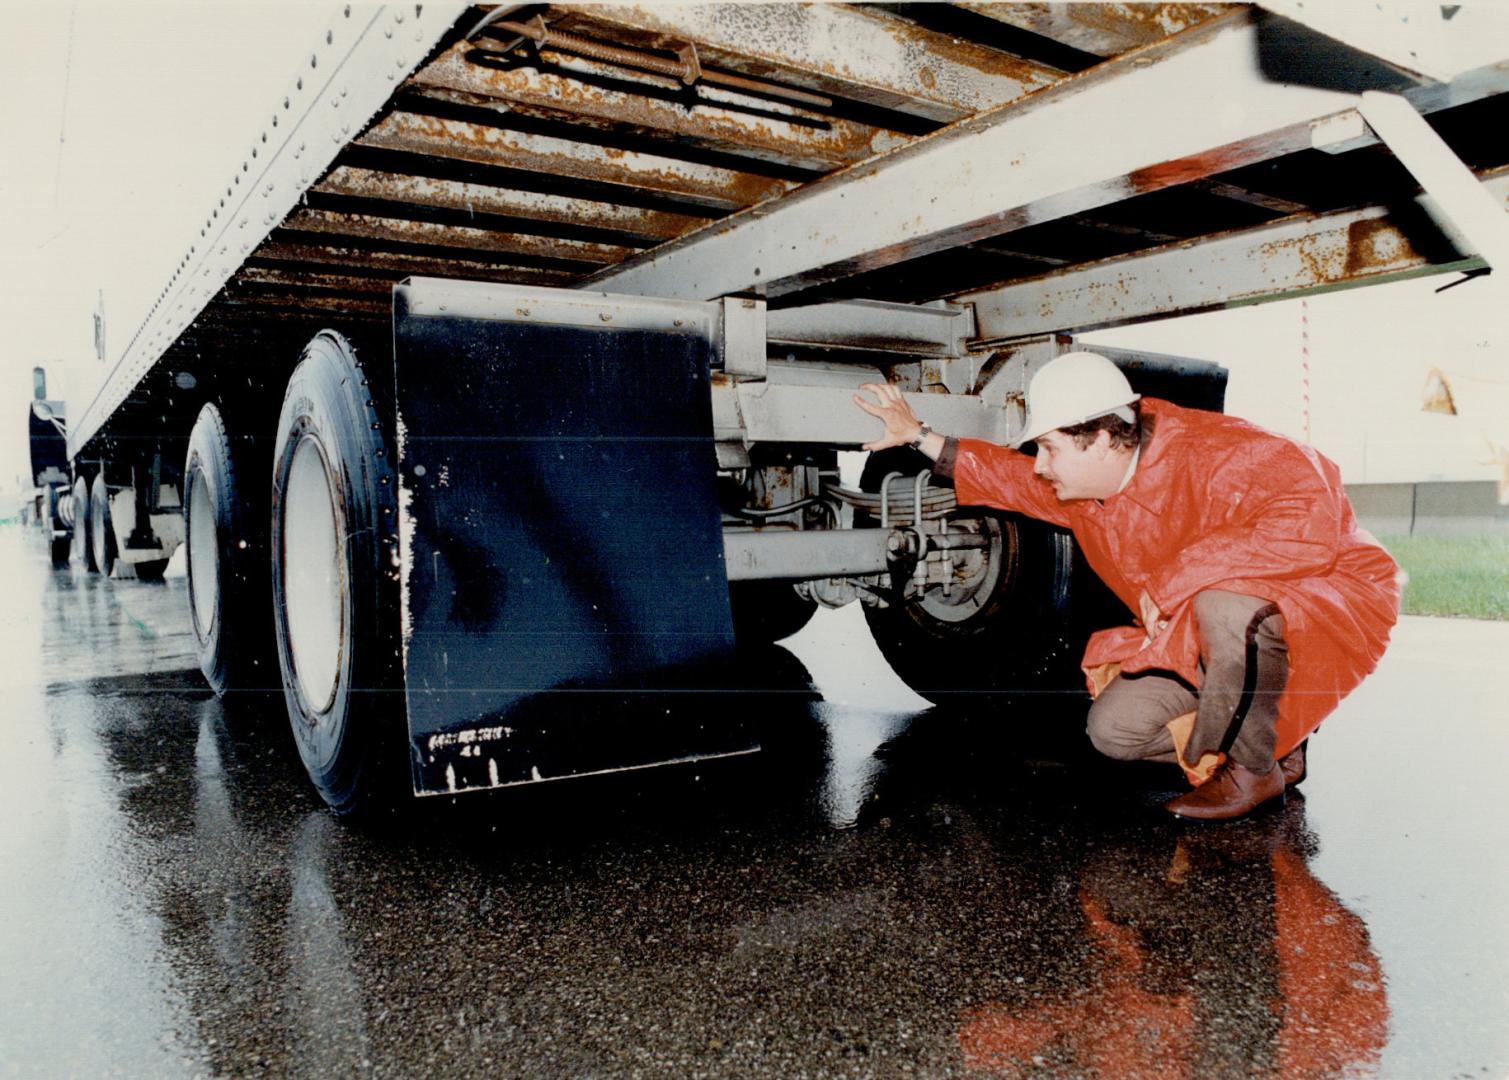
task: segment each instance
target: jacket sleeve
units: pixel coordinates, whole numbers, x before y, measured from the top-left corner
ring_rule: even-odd
[[[1223,504],[1227,509],[1225,521],[1205,529],[1200,537],[1175,554],[1149,584],[1148,592],[1163,612],[1173,610],[1199,592],[1227,581],[1261,579],[1292,580],[1324,574],[1332,568],[1340,551],[1341,519],[1336,493],[1312,461],[1296,445],[1278,444],[1216,467],[1207,495],[1218,515]]]
[[[949,479],[953,479],[955,466],[958,450],[959,438],[952,436],[945,436],[943,448],[932,466],[932,470],[935,475]]]
[[[958,501],[964,505],[980,505],[1017,512],[1058,525],[1069,525],[1070,519],[1048,483],[1033,475],[1033,458],[1021,452],[976,439],[959,439],[953,463],[953,474]]]

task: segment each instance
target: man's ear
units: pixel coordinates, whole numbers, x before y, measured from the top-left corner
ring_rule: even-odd
[[[1109,455],[1112,449],[1110,433],[1105,428],[1096,432],[1095,440],[1092,446],[1098,459],[1103,460]]]

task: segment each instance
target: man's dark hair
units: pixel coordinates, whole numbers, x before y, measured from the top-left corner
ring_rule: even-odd
[[[1084,449],[1094,442],[1098,432],[1103,430],[1108,433],[1112,449],[1135,449],[1141,442],[1140,413],[1135,403],[1130,406],[1134,413],[1134,421],[1130,424],[1114,413],[1110,413],[1073,425],[1062,428],[1063,433],[1072,437],[1077,447]]]

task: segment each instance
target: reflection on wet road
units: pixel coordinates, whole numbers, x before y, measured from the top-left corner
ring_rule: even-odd
[[[302,778],[277,697],[252,693],[214,700],[191,667],[182,583],[111,582],[46,570],[39,541],[0,528],[0,576],[8,585],[5,753],[0,756],[0,1063],[14,1075],[1039,1076],[1503,1076],[1509,1060],[1503,1013],[1509,976],[1509,928],[1496,912],[1505,884],[1506,793],[1493,780],[1509,739],[1498,723],[1495,665],[1509,639],[1503,627],[1407,620],[1386,667],[1317,738],[1306,795],[1260,821],[1198,830],[1159,819],[1169,775],[1099,765],[1083,746],[1075,700],[1054,697],[968,714],[918,710],[841,618],[821,620],[786,648],[755,658],[770,675],[759,704],[765,753],[753,759],[432,802],[379,828],[348,829],[324,812]]]

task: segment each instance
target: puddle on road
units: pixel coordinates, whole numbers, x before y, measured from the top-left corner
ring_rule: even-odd
[[[302,779],[277,694],[210,696],[185,669],[57,684],[8,735],[33,739],[28,828],[98,832],[90,843],[10,845],[6,887],[34,925],[3,940],[13,970],[54,989],[101,972],[88,953],[157,974],[120,983],[153,1004],[102,994],[34,1016],[30,1035],[0,1024],[12,1061],[68,1061],[68,1048],[140,1015],[143,1029],[120,1043],[125,1072],[150,1063],[166,1072],[484,1072],[492,1074],[845,1075],[1023,1076],[1422,1075],[1424,1044],[1396,1036],[1503,987],[1438,973],[1433,983],[1399,985],[1371,926],[1415,886],[1402,871],[1360,905],[1317,876],[1328,834],[1350,837],[1335,809],[1343,784],[1261,820],[1213,829],[1182,827],[1157,811],[1169,773],[1100,765],[1085,749],[1073,700],[1047,698],[973,710],[926,710],[853,648],[816,639],[785,652],[760,703],[765,753],[752,759],[429,803],[406,818],[359,830],[333,821]],[[89,939],[49,965],[47,902],[84,878],[95,883],[72,902]],[[1509,1062],[1501,1033],[1456,1031],[1454,1061],[1479,1067]],[[77,650],[50,646],[58,664],[82,666],[92,635]],[[1504,937],[1482,937],[1490,964]],[[58,995],[13,985],[6,994]]]

